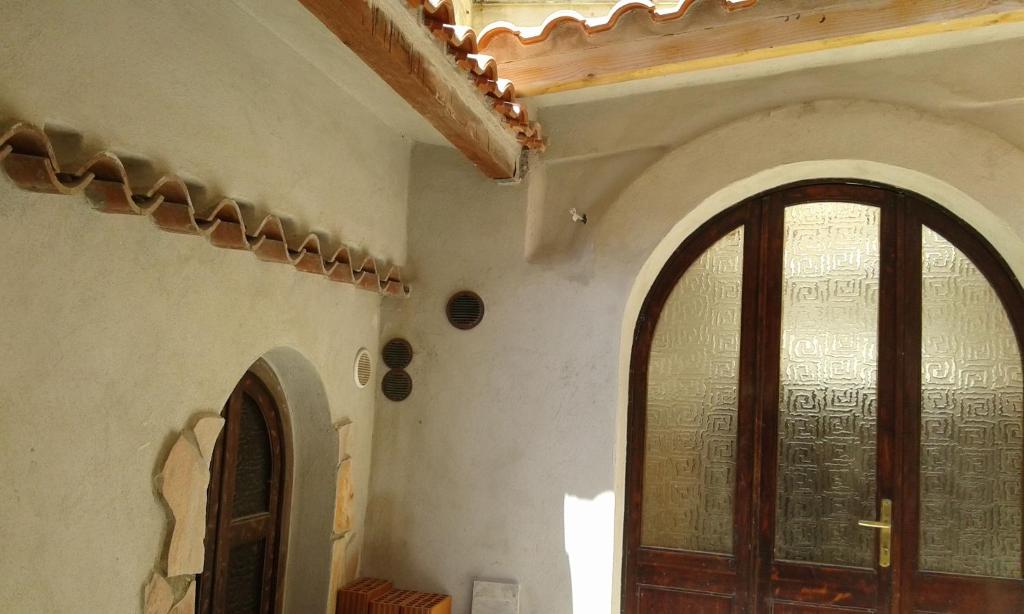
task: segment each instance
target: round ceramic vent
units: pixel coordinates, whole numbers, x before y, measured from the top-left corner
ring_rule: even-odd
[[[411,345],[407,340],[400,338],[395,338],[387,342],[382,349],[382,360],[387,367],[393,369],[405,369],[411,363],[413,356],[413,351]]]
[[[382,379],[382,392],[387,399],[397,402],[405,400],[411,394],[412,386],[412,380],[408,373],[401,369],[392,369],[386,373]]]
[[[484,302],[476,293],[469,291],[460,291],[451,296],[446,307],[446,312],[449,322],[455,327],[462,330],[468,330],[477,326],[482,320],[484,316]]]
[[[366,388],[372,377],[372,362],[369,351],[362,347],[357,353],[354,365],[354,377],[356,385],[360,388]]]

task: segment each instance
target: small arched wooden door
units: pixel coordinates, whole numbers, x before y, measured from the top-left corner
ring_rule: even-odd
[[[1021,350],[1024,339],[1024,291],[1006,264],[984,238],[936,204],[916,195],[884,186],[850,182],[796,184],[753,197],[713,218],[680,246],[652,286],[636,326],[630,373],[623,611],[629,614],[679,613],[1024,612],[1022,500],[1024,409]]]
[[[199,578],[198,611],[202,614],[278,614],[281,610],[282,586],[284,566],[283,540],[285,536],[290,472],[286,447],[290,444],[280,408],[264,383],[254,372],[247,372],[231,394],[224,408],[225,426],[218,441],[212,462],[207,515],[206,558],[204,572]]]

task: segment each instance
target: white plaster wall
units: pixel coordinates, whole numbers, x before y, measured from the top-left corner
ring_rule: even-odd
[[[160,171],[172,171],[206,185],[212,196],[228,195],[250,202],[259,209],[270,205],[303,225],[369,248],[378,256],[404,262],[404,203],[410,145],[315,64],[296,51],[242,7],[230,0],[164,2],[157,0],[0,0],[4,31],[0,45],[0,118],[62,125],[84,134],[87,147],[99,146],[146,158]],[[336,39],[321,42],[345,50]],[[360,90],[362,82],[351,82],[351,89]],[[360,61],[346,50],[349,63]]]
[[[415,384],[411,398],[402,404],[383,404],[377,412],[366,571],[389,576],[401,584],[454,593],[456,613],[467,613],[473,577],[515,580],[522,584],[521,605],[524,614],[593,614],[618,610],[626,381],[631,332],[640,302],[668,254],[701,222],[744,197],[787,182],[808,178],[855,177],[886,182],[923,193],[952,209],[986,235],[1019,274],[1024,272],[1024,154],[994,134],[907,108],[861,101],[819,101],[751,114],[676,147],[639,176],[592,224],[573,256],[560,263],[528,264],[523,260],[522,241],[528,196],[547,191],[487,184],[451,154],[429,148],[415,149],[410,194],[410,256],[421,269],[414,299],[386,312],[385,333],[407,335],[418,353],[411,369]],[[479,328],[465,333],[447,326],[442,312],[447,295],[465,286],[477,291],[487,302],[487,316]]]
[[[378,348],[379,296],[255,259],[251,254],[213,248],[200,238],[163,233],[145,219],[94,213],[85,198],[31,194],[0,177],[0,522],[0,592],[4,612],[58,613],[75,612],[141,612],[142,588],[161,553],[168,523],[152,481],[174,436],[197,411],[218,411],[245,369],[263,354],[282,372],[283,386],[304,388],[291,402],[297,440],[326,439],[309,433],[346,417],[354,421],[355,527],[360,540],[369,478],[374,393],[354,386],[351,367],[358,347]],[[210,198],[226,194],[250,201],[257,212],[273,211],[291,217],[297,230],[318,229],[399,263],[405,262],[405,211],[410,143],[233,1],[0,0],[0,118],[68,126],[86,135],[86,149],[109,148],[149,158],[159,171],[173,171],[206,184]],[[290,569],[286,612],[323,612],[327,594],[329,534],[305,541],[292,534],[293,560],[313,560],[309,569]],[[306,463],[297,452],[296,497],[310,484],[333,485],[336,456]],[[322,520],[314,511],[293,509],[292,518]],[[330,515],[334,492],[323,492],[324,514]]]

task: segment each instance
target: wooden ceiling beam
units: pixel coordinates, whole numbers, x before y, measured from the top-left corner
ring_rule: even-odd
[[[719,2],[694,2],[687,11],[669,20],[660,20],[645,8],[626,9],[606,24],[593,27],[569,18],[532,37],[509,31],[483,35],[480,51],[496,57],[501,75],[512,80],[519,95],[530,96],[771,59],[889,40],[895,40],[1015,22],[1024,22],[1024,0],[853,0],[826,2],[818,0],[761,1],[744,10],[726,11]]]
[[[423,26],[403,1],[392,2],[392,7],[376,6],[365,0],[300,0],[302,4],[457,148],[489,177],[495,179],[510,179],[516,176],[522,146],[476,89],[468,77],[445,53],[442,46]]]

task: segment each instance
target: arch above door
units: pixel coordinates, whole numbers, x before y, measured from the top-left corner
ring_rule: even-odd
[[[850,209],[823,221],[828,226],[875,217],[876,254],[838,253],[833,271],[854,271],[854,280],[835,292],[875,285],[878,340],[867,339],[865,347],[876,346],[877,397],[866,404],[877,404],[878,478],[879,504],[900,489],[917,489],[916,448],[906,449],[902,442],[917,439],[916,428],[896,406],[907,401],[920,408],[921,387],[902,353],[907,348],[921,347],[919,321],[921,293],[921,228],[927,226],[976,263],[1010,315],[1024,314],[1021,289],[1006,264],[984,239],[935,204],[917,195],[870,183],[830,181],[792,185],[750,198],[713,218],[678,248],[653,284],[637,322],[631,370],[625,537],[624,610],[640,611],[643,589],[677,577],[673,592],[650,590],[646,610],[698,606],[731,611],[760,611],[775,599],[777,607],[832,603],[869,609],[908,608],[922,595],[938,596],[947,588],[946,599],[970,593],[973,579],[927,584],[935,578],[916,572],[914,531],[901,533],[901,525],[916,524],[916,491],[898,495],[895,523],[894,568],[879,563],[867,572],[865,554],[801,563],[800,547],[780,554],[776,521],[776,447],[786,444],[778,439],[782,330],[784,237],[794,238],[788,215],[813,203],[851,203]],[[732,532],[718,524],[700,524],[699,543],[673,542],[671,532],[652,539],[649,522],[640,523],[640,511],[651,497],[636,485],[644,483],[644,426],[648,418],[648,367],[666,370],[651,357],[658,320],[677,285],[730,235],[734,254],[716,260],[717,281],[736,267],[743,269],[742,282],[730,281],[743,300],[724,310],[743,322],[737,334],[734,367],[738,372],[732,441],[718,433],[669,433],[682,442],[695,436],[715,438],[721,450],[734,449],[734,474],[731,486],[735,494]],[[1019,581],[989,581],[984,588],[1001,605],[1021,598]],[[689,512],[685,524],[727,494],[719,487],[714,497],[701,490],[702,500]],[[729,294],[729,283],[718,289],[704,275],[690,293],[711,292]],[[728,328],[731,319],[717,312],[710,319],[718,329]],[[688,471],[702,459],[685,459],[668,471]],[[857,533],[844,525],[857,520],[848,517],[836,526],[854,537]],[[815,267],[820,254],[795,254]],[[1010,321],[1019,347],[1022,334],[1020,321]],[[875,499],[873,485],[859,497]],[[1008,572],[1019,580],[1019,534],[1017,567]],[[729,535],[705,542],[720,529]],[[683,506],[687,492],[669,506]],[[827,244],[842,240],[843,234],[833,235]],[[703,391],[716,384],[698,381]],[[675,384],[659,384],[658,394]],[[717,423],[726,424],[729,416],[719,415]],[[648,538],[641,544],[641,523]],[[718,467],[719,479],[730,468]],[[1019,353],[1014,357],[1019,381]],[[848,310],[832,318],[842,321]],[[715,335],[696,333],[702,340]],[[737,249],[736,230],[742,230]],[[729,346],[729,339],[714,344]]]

